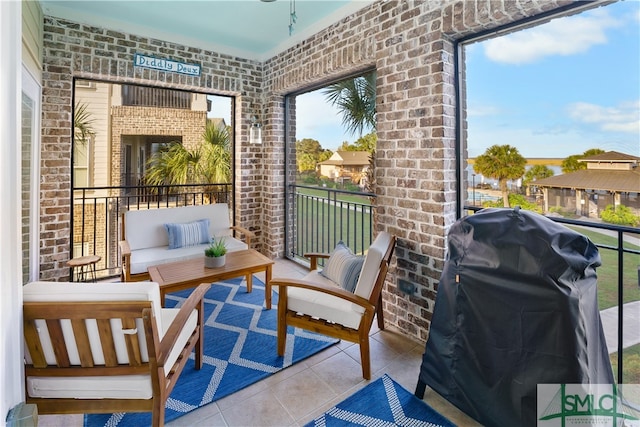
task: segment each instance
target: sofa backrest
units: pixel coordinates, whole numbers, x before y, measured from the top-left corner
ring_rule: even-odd
[[[169,223],[185,223],[207,218],[210,220],[209,232],[211,237],[231,236],[229,204],[223,203],[214,204],[167,208],[126,211],[124,215],[124,238],[128,243],[131,250],[168,246],[169,242],[167,233],[164,224]]]
[[[67,282],[31,282],[23,287],[23,299],[24,303],[39,302],[55,304],[65,302],[145,301],[149,301],[155,317],[158,331],[163,331],[161,315],[161,308],[159,287],[157,283],[149,282],[123,283],[89,283]],[[128,363],[128,354],[121,320],[111,319],[111,325],[118,363]],[[105,363],[98,330],[98,325],[95,319],[89,319],[86,323],[89,342],[92,350],[95,364],[100,365]],[[36,325],[47,364],[56,365],[56,359],[47,324],[42,320],[36,320]],[[140,346],[140,355],[143,362],[148,361],[148,354],[142,319],[136,319],[136,332]],[[73,365],[80,365],[80,358],[78,350],[67,343],[67,351],[69,355],[69,362]],[[64,320],[61,326],[64,337],[72,337],[74,333],[70,320]],[[31,362],[27,348],[25,350],[27,361]],[[75,340],[64,339],[68,343]]]

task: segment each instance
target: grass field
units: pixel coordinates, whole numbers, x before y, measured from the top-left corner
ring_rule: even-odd
[[[603,265],[596,269],[598,280],[598,301],[600,310],[618,305],[618,255],[617,251],[602,248],[598,248]],[[640,288],[638,282],[638,268],[640,265],[640,255],[628,253],[623,254],[623,299],[624,303],[640,300]],[[588,237],[595,244],[611,246],[617,246],[617,238],[603,234],[595,230],[589,230],[582,227],[569,227]],[[625,243],[625,249],[640,250],[639,246],[628,243]]]

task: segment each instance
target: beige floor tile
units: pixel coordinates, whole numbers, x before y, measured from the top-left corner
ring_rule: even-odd
[[[299,419],[308,414],[321,405],[326,403],[337,395],[316,373],[309,369],[293,376],[277,384],[271,388],[272,395],[279,401],[295,420]]]
[[[244,401],[252,397],[257,394],[261,393],[268,389],[268,385],[263,381],[260,381],[221,399],[215,402],[221,410],[219,411],[223,411],[229,408],[237,405],[241,405]]]
[[[84,414],[66,414],[64,415],[38,415],[38,427],[83,427]]]
[[[251,397],[245,400],[241,403],[222,411],[222,415],[225,421],[228,426],[286,426],[291,425],[295,422],[292,417],[279,401],[275,399],[271,392],[267,390]]]
[[[179,427],[202,426],[212,426],[216,425],[220,426],[224,426],[225,424],[218,406],[215,402],[213,402],[182,416],[170,422],[166,423],[166,427]]]
[[[362,371],[361,365],[353,360],[352,358],[341,352],[313,366],[312,369],[336,394],[341,394],[363,382]]]

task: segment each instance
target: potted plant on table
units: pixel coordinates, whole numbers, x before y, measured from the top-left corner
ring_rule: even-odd
[[[205,268],[218,268],[224,266],[225,262],[225,257],[227,250],[226,245],[222,237],[218,239],[213,238],[211,243],[209,247],[204,250],[205,256]]]

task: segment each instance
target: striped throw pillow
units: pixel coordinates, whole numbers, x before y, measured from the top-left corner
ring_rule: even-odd
[[[164,224],[168,234],[169,244],[169,249],[174,249],[196,245],[210,242],[209,229],[210,219],[202,219],[193,222],[185,223],[170,223]]]
[[[350,249],[340,240],[332,252],[320,274],[336,283],[349,292],[354,292],[356,286],[358,281],[364,260],[363,256],[354,255]]]

